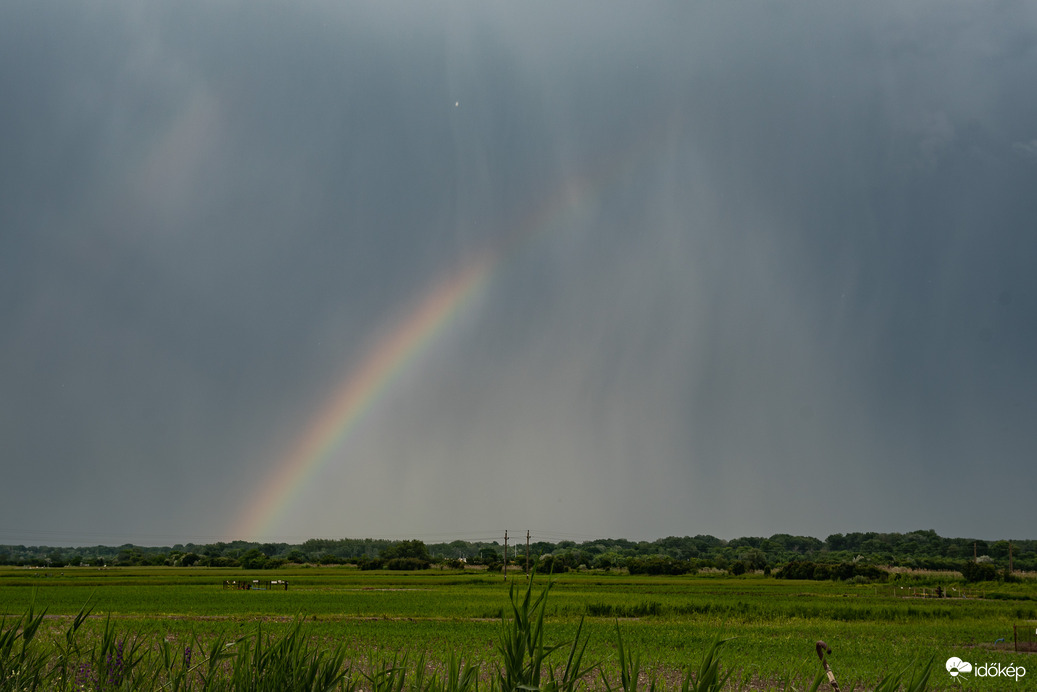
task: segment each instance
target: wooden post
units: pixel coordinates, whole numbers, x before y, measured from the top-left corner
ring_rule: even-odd
[[[507,576],[507,557],[508,535],[507,530],[505,530],[504,545],[504,555],[503,566],[502,570],[505,581]]]
[[[830,685],[835,692],[840,692],[840,690],[833,673],[826,659],[825,653],[831,654],[831,650],[825,642],[819,640],[816,644],[816,652],[820,659],[827,676]]]

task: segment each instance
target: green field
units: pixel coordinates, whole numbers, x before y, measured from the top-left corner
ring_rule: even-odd
[[[961,687],[945,672],[943,663],[953,655],[971,662],[1031,667],[1035,670],[1019,680],[970,678],[967,689],[1012,690],[1037,689],[1037,657],[1012,651],[1013,626],[1037,619],[1037,585],[1030,579],[1017,584],[992,584],[966,592],[969,598],[899,597],[922,583],[916,577],[883,584],[775,580],[761,576],[633,577],[614,573],[571,573],[555,576],[546,607],[547,642],[571,639],[582,617],[588,642],[586,660],[600,663],[605,676],[618,677],[616,623],[628,649],[639,652],[643,671],[673,685],[684,667],[697,662],[717,632],[735,638],[722,649],[721,668],[734,670],[727,689],[777,689],[790,674],[799,688],[806,687],[818,668],[814,642],[824,639],[833,650],[829,661],[843,690],[872,688],[881,676],[935,655],[931,690]],[[165,641],[174,645],[254,634],[260,622],[265,633],[285,632],[296,618],[305,619],[303,632],[316,644],[345,644],[347,660],[367,670],[405,651],[442,663],[452,652],[480,665],[481,676],[488,680],[495,668],[502,615],[510,614],[509,585],[525,586],[523,574],[513,572],[507,581],[499,574],[474,571],[431,570],[420,572],[366,571],[337,567],[251,572],[205,568],[0,569],[0,614],[21,616],[32,600],[49,614],[41,629],[45,636],[60,638],[74,615],[89,601],[94,614],[83,628],[87,636],[98,636],[107,615],[122,633],[139,633],[149,648]],[[288,579],[289,590],[224,590],[224,579]],[[597,672],[587,680],[592,688],[603,687]],[[965,586],[958,582],[942,579],[944,588]],[[928,577],[930,587],[942,580]]]

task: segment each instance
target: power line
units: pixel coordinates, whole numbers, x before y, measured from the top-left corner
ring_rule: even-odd
[[[577,538],[591,540],[605,540],[608,538],[599,534],[590,534],[570,532],[557,531],[537,529],[531,529],[537,536],[541,536],[547,538],[561,538],[565,539],[570,538]]]

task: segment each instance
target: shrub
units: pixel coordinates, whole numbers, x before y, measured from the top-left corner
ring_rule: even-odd
[[[788,579],[813,580],[852,580],[858,577],[871,581],[884,581],[888,580],[888,574],[885,570],[873,565],[856,564],[851,562],[847,562],[831,564],[827,563],[816,563],[809,561],[793,561],[788,563],[774,573],[775,578]]]
[[[386,569],[395,570],[419,570],[428,569],[430,565],[430,561],[412,557],[397,557],[385,561],[384,565]]]
[[[993,581],[997,580],[997,568],[991,563],[988,562],[968,561],[961,566],[960,570],[967,583],[974,583],[982,581]]]
[[[632,575],[646,574],[651,575],[680,575],[694,572],[690,562],[685,560],[677,560],[667,556],[654,556],[645,558],[627,558],[625,565]]]

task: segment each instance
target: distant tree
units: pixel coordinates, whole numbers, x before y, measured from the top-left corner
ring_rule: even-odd
[[[561,571],[565,571],[567,570],[560,566],[556,566],[555,557],[552,553],[547,553],[539,556],[536,564],[536,568],[538,572],[546,574],[553,574]]]
[[[531,553],[535,555],[541,555],[555,552],[556,546],[550,542],[538,541],[530,544]]]
[[[466,558],[470,556],[471,552],[471,547],[468,542],[461,540],[456,540],[449,543],[448,545],[451,551],[450,556],[456,558]]]
[[[283,554],[287,551],[288,547],[287,544],[265,543],[257,547],[261,552],[272,558],[273,556]]]
[[[407,558],[420,560],[427,563],[431,562],[431,557],[424,542],[419,540],[413,540],[411,541],[402,541],[394,543],[383,550],[379,556],[384,560],[391,560],[399,558]]]
[[[1007,559],[1009,551],[1009,544],[1007,540],[999,540],[990,544],[988,549],[989,551],[989,555],[996,560]]]
[[[477,559],[484,564],[489,564],[500,560],[500,554],[493,548],[489,547],[480,548]]]
[[[262,569],[266,568],[268,560],[268,556],[256,548],[249,550],[239,558],[239,564],[242,569]]]
[[[764,569],[768,563],[766,555],[760,548],[750,548],[749,549],[740,551],[738,555],[738,561],[742,562],[747,570],[754,571]]]
[[[125,547],[119,550],[116,559],[117,564],[122,565],[137,565],[141,564],[143,557],[138,548],[132,547]]]

